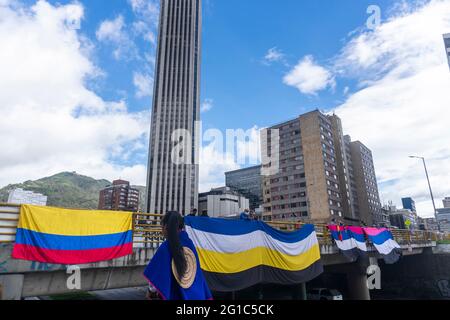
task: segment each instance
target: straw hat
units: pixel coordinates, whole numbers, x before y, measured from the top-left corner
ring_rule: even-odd
[[[184,254],[186,259],[186,271],[184,276],[180,280],[173,258],[172,261],[172,271],[175,278],[179,285],[184,289],[189,289],[192,285],[195,279],[197,271],[197,261],[195,255],[193,251],[187,247],[183,247]]]

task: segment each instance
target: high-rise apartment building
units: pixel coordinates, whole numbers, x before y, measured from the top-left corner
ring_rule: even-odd
[[[351,148],[351,153],[353,164],[353,170],[355,183],[358,197],[359,217],[361,221],[368,225],[378,224],[382,224],[385,222],[383,216],[381,208],[382,208],[379,195],[377,182],[372,153],[364,144],[359,141],[350,142]]]
[[[262,205],[263,201],[262,183],[261,166],[254,166],[238,170],[227,172],[225,173],[226,181],[226,186],[238,192],[250,200],[250,209],[254,210],[258,208]]]
[[[263,219],[268,220],[304,220],[328,223],[332,217],[349,224],[358,224],[363,222],[369,225],[376,223],[388,223],[381,211],[381,207],[371,151],[359,141],[353,142],[348,135],[344,135],[340,118],[335,115],[326,115],[317,110],[302,115],[298,118],[266,129],[261,134],[262,146],[269,156],[276,151],[279,157],[275,164],[278,168],[278,172],[273,167],[271,174],[263,177],[263,194],[264,206]],[[278,135],[278,139],[273,139],[275,130]],[[268,164],[262,164],[265,169]]]
[[[153,213],[164,213],[171,210],[186,213],[198,205],[198,149],[196,124],[200,117],[200,77],[201,27],[202,21],[201,0],[161,0],[160,18],[153,101],[147,183],[147,211]]]
[[[351,154],[351,140],[348,135],[344,135],[341,120],[338,116],[334,115],[328,117],[331,122],[333,131],[334,143],[336,150],[336,155],[340,190],[340,194],[342,198],[343,218],[348,222],[359,222],[359,212],[357,191],[354,178],[353,165]]]
[[[131,211],[137,212],[139,208],[139,190],[131,187],[129,181],[119,180],[115,180],[112,185],[105,188],[100,191],[99,200],[99,210]]]
[[[261,137],[268,137],[266,141],[262,141],[262,145],[266,147],[269,152],[279,152],[279,165],[278,172],[264,178],[263,189],[264,205],[263,220],[313,220],[319,222],[328,222],[331,216],[339,217],[343,216],[342,198],[340,193],[337,163],[332,126],[330,119],[318,111],[314,111],[305,114],[296,119],[277,125],[265,130]],[[271,138],[273,130],[278,131],[279,139],[279,146],[274,145]]]

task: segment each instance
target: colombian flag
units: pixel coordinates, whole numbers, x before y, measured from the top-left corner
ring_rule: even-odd
[[[26,205],[22,205],[12,258],[46,263],[67,265],[84,264],[110,260],[131,254],[133,246],[132,239],[132,212],[74,210]]]
[[[260,221],[231,220],[196,217],[185,217],[186,230],[195,246],[199,256],[201,268],[211,290],[221,292],[228,292],[241,290],[260,283],[289,284],[307,282],[320,275],[323,271],[318,240],[313,225],[305,225],[301,229],[291,233],[279,231]]]

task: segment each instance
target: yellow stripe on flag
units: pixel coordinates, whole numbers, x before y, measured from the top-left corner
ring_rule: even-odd
[[[259,266],[263,265],[289,271],[299,271],[304,270],[320,259],[320,249],[318,244],[301,254],[296,256],[290,256],[268,248],[260,247],[243,252],[228,254],[205,250],[197,248],[198,253],[202,270],[209,272],[230,274],[242,272],[253,268]]]
[[[26,229],[37,232],[49,234],[72,236],[88,236],[112,234],[126,232],[132,230],[132,212],[126,212],[105,211],[85,210],[77,210],[27,205],[22,205],[20,211],[19,228]]]

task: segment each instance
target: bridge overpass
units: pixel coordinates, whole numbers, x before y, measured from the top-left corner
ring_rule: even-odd
[[[19,217],[20,205],[0,205],[0,299],[9,300],[29,297],[69,293],[76,291],[68,288],[67,283],[74,270],[71,266],[49,264],[11,259],[11,254],[13,247]],[[133,224],[133,231],[134,248],[132,255],[109,261],[77,266],[81,274],[81,291],[93,291],[140,286],[145,286],[147,282],[142,275],[144,269],[163,240],[160,225],[161,215],[139,213],[134,215]],[[369,264],[360,263],[352,263],[343,256],[335,245],[325,225],[316,225],[323,263],[326,269],[347,274],[348,286],[352,288],[353,298],[362,299],[370,299],[366,281],[366,269]],[[436,248],[437,234],[423,231],[411,232],[404,230],[393,230],[396,241],[401,245],[405,256],[420,255],[431,251]],[[298,222],[269,222],[272,226],[281,230],[290,231],[301,227],[302,223]],[[370,260],[370,264],[376,264],[381,257],[369,243],[368,247]]]

